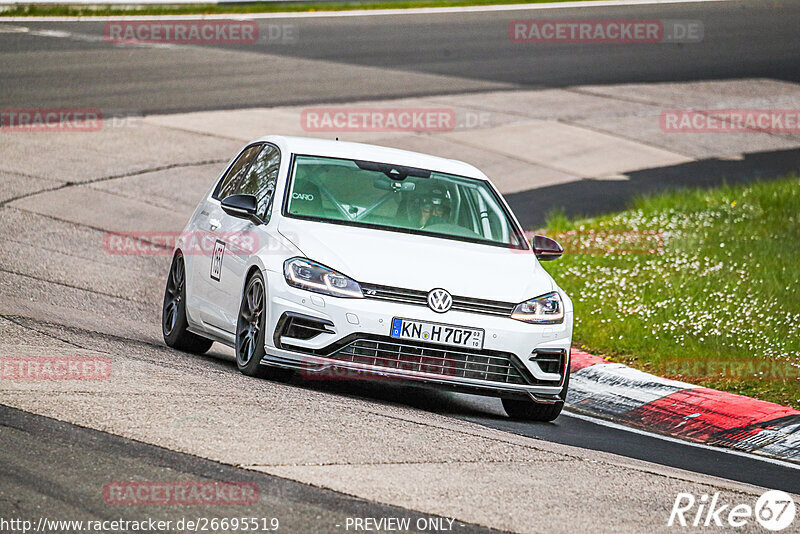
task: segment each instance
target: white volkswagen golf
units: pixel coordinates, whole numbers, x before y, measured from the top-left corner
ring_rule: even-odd
[[[163,304],[162,330],[168,346],[198,354],[207,351],[215,341],[234,347],[238,369],[247,375],[277,378],[292,369],[316,376],[356,376],[404,380],[500,397],[510,417],[547,421],[556,419],[562,408],[568,386],[573,304],[538,262],[561,256],[559,243],[536,235],[531,246],[504,200],[482,171],[462,162],[377,146],[314,139],[268,136],[247,145],[230,163],[196,209],[174,251]],[[197,253],[192,243],[210,238],[210,252]]]

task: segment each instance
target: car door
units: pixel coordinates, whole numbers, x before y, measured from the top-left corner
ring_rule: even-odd
[[[219,198],[220,203],[228,194],[248,194],[256,197],[258,209],[257,214],[265,223],[256,225],[251,221],[232,216],[222,212],[220,216],[220,226],[215,232],[215,252],[212,256],[210,284],[209,298],[218,304],[215,312],[219,315],[214,318],[214,325],[231,333],[235,332],[244,280],[252,255],[260,248],[269,246],[269,234],[264,230],[270,219],[275,190],[280,166],[280,152],[274,145],[264,144],[243,175],[238,179],[234,187],[221,191]]]
[[[203,323],[204,327],[214,334],[220,334],[219,330],[226,332],[230,330],[222,318],[219,286],[222,282],[221,267],[225,262],[228,244],[228,239],[223,234],[223,222],[227,216],[221,209],[220,200],[234,193],[254,160],[262,148],[263,144],[255,144],[245,148],[234,161],[220,180],[212,193],[205,201],[196,218],[191,237],[197,245],[187,252],[187,263],[192,273],[193,309]]]
[[[265,231],[270,219],[281,159],[279,149],[271,144],[265,144],[237,186],[234,194],[247,194],[255,196],[257,201],[257,215],[265,222],[258,224],[225,214],[222,220],[221,231],[231,240],[229,257],[221,263],[220,301],[222,305],[223,320],[235,330],[246,273],[250,262],[251,255],[262,248],[272,249],[268,241],[271,236]]]

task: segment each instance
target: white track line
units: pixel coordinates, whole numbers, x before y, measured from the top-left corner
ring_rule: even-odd
[[[717,447],[681,439],[665,435],[654,433],[605,420],[581,414],[571,411],[565,410],[561,414],[571,417],[618,430],[625,431],[641,435],[659,439],[684,445],[747,458],[765,462],[793,469],[800,470],[800,464],[785,461],[770,457],[723,447]]]
[[[733,0],[592,0],[588,1],[571,1],[555,3],[446,7],[336,11],[325,11],[292,13],[286,12],[276,13],[181,15],[133,16],[123,15],[111,16],[49,17],[3,17],[0,11],[0,25],[4,22],[67,22],[86,21],[101,22],[125,20],[136,21],[180,20],[245,20],[301,18],[359,17],[382,16],[448,14],[515,11],[531,11],[578,8],[680,4],[697,4],[713,2],[728,2]]]

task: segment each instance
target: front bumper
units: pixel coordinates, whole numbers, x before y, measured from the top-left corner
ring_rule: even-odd
[[[572,311],[568,309],[563,324],[533,325],[500,316],[453,310],[443,314],[436,313],[425,306],[371,299],[347,299],[321,295],[288,286],[281,273],[266,272],[269,300],[264,364],[298,369],[309,377],[345,379],[371,377],[405,380],[468,392],[504,397],[527,397],[541,403],[562,402],[558,396],[563,387],[564,376],[569,368],[569,352],[572,330]],[[484,329],[484,348],[480,351],[416,342],[407,342],[388,337],[394,317]],[[371,347],[388,347],[399,351],[440,355],[446,353],[450,362],[447,372],[436,366],[390,362],[384,357],[373,361],[350,355],[356,349],[348,348],[359,344]],[[309,339],[286,336],[286,318],[293,315],[320,320],[325,325]],[[536,350],[550,353],[563,352],[562,368],[555,372],[539,362],[534,354]],[[485,365],[485,369],[499,370],[503,360],[510,362],[508,373],[524,379],[503,377],[498,373],[478,374],[479,364],[463,362],[468,361],[493,362]]]

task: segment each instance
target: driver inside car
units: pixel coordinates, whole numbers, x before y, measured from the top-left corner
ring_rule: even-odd
[[[451,210],[451,204],[448,191],[436,188],[425,194],[420,198],[419,207],[420,212],[419,227],[421,229],[435,225],[448,223]]]

